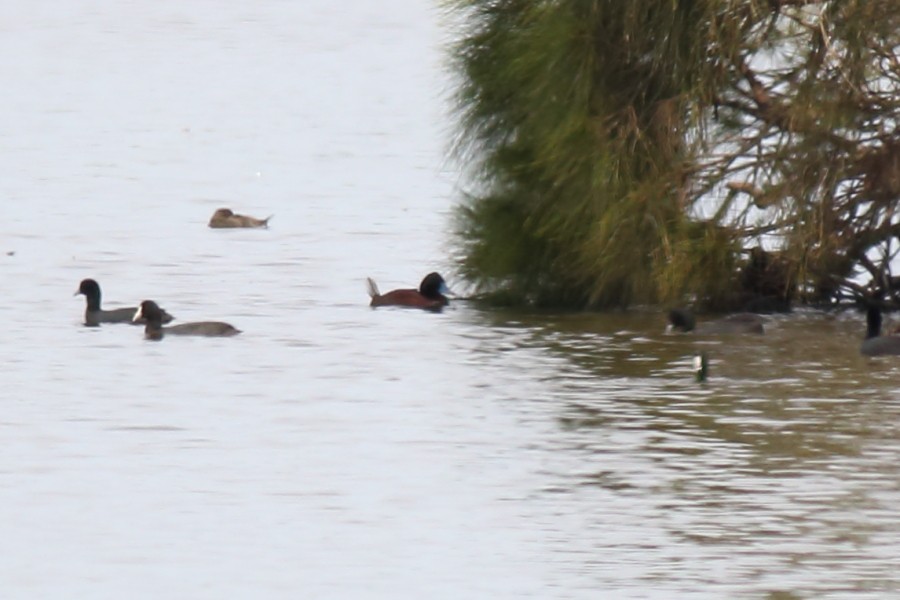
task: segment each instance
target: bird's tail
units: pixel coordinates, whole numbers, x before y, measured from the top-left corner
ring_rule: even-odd
[[[380,295],[378,287],[375,281],[371,278],[366,278],[368,292],[371,298],[374,298]]]

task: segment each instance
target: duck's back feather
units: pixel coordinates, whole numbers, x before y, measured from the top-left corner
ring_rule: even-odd
[[[182,324],[163,328],[163,332],[167,335],[190,335],[216,337],[225,337],[239,334],[242,331],[227,323],[211,321],[195,322]]]

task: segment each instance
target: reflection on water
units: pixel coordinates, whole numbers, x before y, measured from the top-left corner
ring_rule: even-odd
[[[490,314],[487,323],[510,334],[521,347],[544,351],[564,361],[553,366],[553,389],[544,402],[560,427],[547,444],[557,465],[547,470],[549,497],[565,495],[584,532],[594,532],[592,548],[601,556],[617,556],[632,568],[601,560],[592,565],[598,585],[633,591],[636,598],[657,586],[682,595],[738,596],[754,592],[779,597],[827,597],[831,594],[878,597],[897,591],[898,528],[894,506],[898,490],[898,403],[895,383],[900,370],[895,360],[865,360],[858,355],[860,317],[833,319],[816,313],[770,317],[766,336],[697,337],[664,334],[662,316],[640,314],[533,316]],[[690,357],[702,348],[712,356],[711,379],[703,385],[693,381]],[[485,351],[492,353],[510,342],[502,341]]]
[[[647,312],[597,315],[508,312],[459,301],[442,314],[368,308],[364,280],[371,275],[383,289],[414,286],[428,270],[450,271],[444,247],[455,176],[442,172],[446,121],[442,113],[438,15],[423,2],[164,2],[96,6],[92,3],[13,4],[0,9],[3,81],[3,161],[0,271],[4,280],[0,481],[0,582],[9,597],[524,598],[883,598],[898,594],[899,360],[860,358],[861,316],[805,314],[771,317],[765,337],[706,338],[665,334],[663,315]],[[238,338],[143,341],[140,327],[79,327],[84,299],[70,296],[83,277],[98,278],[110,307],[154,298],[181,321],[226,319],[244,331]],[[222,205],[243,213],[276,214],[268,231],[212,231],[205,222]],[[712,358],[709,382],[695,383],[690,359],[701,348]]]

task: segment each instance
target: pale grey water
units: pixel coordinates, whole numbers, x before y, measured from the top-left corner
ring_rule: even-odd
[[[414,285],[430,269],[449,271],[448,233],[457,177],[443,160],[449,132],[440,44],[447,38],[436,9],[423,2],[212,2],[105,3],[84,1],[0,4],[0,109],[2,309],[0,453],[0,590],[9,598],[899,598],[900,360],[859,357],[860,317],[805,314],[772,319],[765,338],[713,340],[664,335],[659,314],[561,315],[495,311],[457,302],[443,314],[368,309],[363,278],[373,276],[383,288]],[[126,326],[79,327],[84,299],[71,297],[82,277],[98,278],[110,307],[153,297],[181,320],[225,319],[245,330],[239,338],[142,340],[140,329]],[[204,224],[218,206],[274,218],[268,231],[212,231]],[[712,356],[711,380],[702,386],[691,381],[690,358],[699,347]]]

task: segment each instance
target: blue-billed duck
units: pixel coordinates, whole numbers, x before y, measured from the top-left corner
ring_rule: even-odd
[[[451,294],[443,277],[435,271],[425,276],[418,289],[397,289],[381,295],[376,284],[371,278],[367,278],[369,294],[371,298],[370,306],[374,307],[385,306],[393,306],[419,308],[435,311],[440,311],[444,306],[448,305],[449,301],[445,294]]]
[[[153,301],[145,299],[139,306],[133,318],[136,322],[142,319],[146,322],[145,329],[145,338],[152,340],[161,340],[164,335],[184,335],[218,337],[225,337],[237,335],[242,332],[228,323],[211,321],[186,323],[168,327],[162,327],[162,319],[165,312]]]
[[[136,323],[133,319],[136,308],[122,308],[104,311],[101,307],[101,290],[99,284],[93,279],[88,278],[81,281],[79,288],[74,295],[82,294],[86,297],[85,326],[97,326],[103,323],[113,323],[144,324],[143,320]],[[163,324],[173,321],[173,316],[163,311],[161,319]]]

